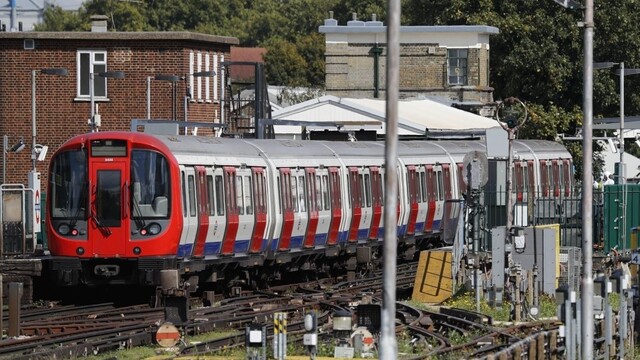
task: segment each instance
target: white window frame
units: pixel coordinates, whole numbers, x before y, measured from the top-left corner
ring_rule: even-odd
[[[198,77],[197,80],[197,91],[195,96],[198,101],[202,101],[203,97],[202,96],[202,77]],[[196,57],[197,61],[197,68],[196,72],[202,72],[202,64],[203,66],[202,57],[202,53],[198,52]]]
[[[469,48],[448,48],[447,51],[447,81],[448,85],[468,85],[468,60]],[[457,74],[455,69],[459,69],[459,72]]]
[[[205,101],[207,102],[211,102],[210,79],[211,80],[209,76],[208,75],[205,79]],[[210,55],[209,53],[205,53],[204,63],[205,65],[205,71],[210,71]]]
[[[77,51],[77,67],[78,71],[77,82],[77,98],[88,99],[90,98],[90,92],[89,81],[91,73],[106,72],[107,70],[107,51],[100,49],[83,49]],[[107,89],[107,79],[100,76],[94,76],[94,96],[94,100],[107,99],[108,90]],[[88,72],[82,68],[82,64],[81,57],[87,53],[89,57]],[[95,85],[95,84],[100,82],[104,83],[104,94],[98,93],[95,91],[100,91],[101,87]],[[96,60],[97,55],[102,55],[104,60]],[[86,93],[83,92],[82,85],[86,83]],[[95,67],[104,67],[99,69]]]

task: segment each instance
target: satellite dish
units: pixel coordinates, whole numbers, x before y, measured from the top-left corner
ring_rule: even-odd
[[[479,151],[473,151],[466,154],[463,160],[463,172],[462,177],[465,184],[475,190],[479,189],[487,183],[488,179],[488,163],[486,154]]]

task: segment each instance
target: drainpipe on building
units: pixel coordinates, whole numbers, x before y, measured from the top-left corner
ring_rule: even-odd
[[[376,43],[370,52],[373,54],[374,58],[374,67],[373,71],[374,75],[373,82],[374,80],[374,98],[379,98],[379,58],[383,51],[383,49]]]

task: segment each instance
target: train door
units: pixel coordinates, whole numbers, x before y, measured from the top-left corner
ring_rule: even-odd
[[[435,211],[432,230],[437,231],[441,230],[443,215],[444,217],[445,191],[445,183],[443,173],[443,167],[441,166],[434,167],[436,191]]]
[[[425,232],[426,219],[428,211],[428,205],[426,183],[426,170],[424,166],[419,166],[416,170],[416,185],[417,193],[416,195],[418,206],[417,216],[415,232],[417,233],[421,233]]]
[[[427,193],[427,216],[425,222],[425,232],[431,232],[434,230],[433,228],[436,211],[437,197],[437,188],[436,173],[433,165],[425,165],[425,177]]]
[[[328,234],[327,243],[329,245],[336,245],[339,239],[340,226],[341,224],[343,214],[342,207],[340,172],[338,167],[330,167],[328,170],[328,177],[329,185],[328,183],[330,201],[331,215],[331,223]]]
[[[280,168],[279,171],[279,191],[281,204],[282,228],[280,232],[280,238],[278,242],[278,251],[286,251],[290,249],[292,231],[294,224],[294,214],[291,190],[291,170],[288,168]]]
[[[292,237],[291,248],[301,248],[308,224],[309,221],[308,216],[307,200],[305,182],[305,173],[303,169],[291,169],[291,191],[294,213],[294,224],[292,232]]]
[[[236,238],[236,243],[234,247],[234,252],[244,253],[243,252],[248,252],[250,240],[252,237],[255,223],[252,190],[252,176],[251,169],[244,168],[236,169],[235,192],[236,199],[235,202],[237,208],[238,222],[238,230]]]
[[[255,224],[249,250],[252,253],[258,253],[262,251],[267,220],[266,185],[265,180],[266,182],[265,172],[263,168],[255,167],[251,169],[253,180],[253,197]]]
[[[553,196],[557,198],[558,197],[560,196],[561,190],[561,184],[562,182],[560,178],[561,173],[560,170],[560,163],[556,160],[552,160],[553,188]]]
[[[383,237],[383,235],[380,231],[382,220],[383,206],[384,202],[383,198],[382,177],[379,167],[373,166],[369,168],[371,178],[372,217],[371,222],[371,226],[369,232],[369,240],[376,240]]]
[[[92,159],[90,164],[91,198],[90,224],[88,228],[88,237],[93,243],[93,256],[125,256],[126,245],[130,237],[129,230],[129,221],[123,221],[129,217],[128,207],[123,205],[128,203],[127,194],[128,180],[128,162],[118,158],[109,158],[107,162],[105,158]]]
[[[318,197],[319,184],[316,183],[316,168],[305,168],[306,192],[308,223],[306,233],[303,242],[303,246],[306,248],[313,248],[315,244],[316,235],[318,227],[319,215]]]
[[[564,195],[568,197],[572,195],[572,178],[573,180],[572,168],[570,160],[562,160],[563,167],[562,169],[563,177]]]
[[[180,182],[182,194],[182,233],[180,236],[180,256],[187,256],[191,253],[194,243],[198,223],[196,201],[196,189],[195,172],[192,167],[180,167]]]
[[[407,166],[407,183],[409,207],[409,217],[407,225],[407,235],[415,235],[416,222],[418,214],[418,210],[419,206],[418,201],[418,196],[419,186],[418,186],[419,175],[417,174],[416,167],[412,165]]]
[[[318,224],[316,230],[316,245],[323,245],[327,244],[332,223],[331,210],[331,202],[329,184],[329,173],[327,168],[320,168],[316,169],[315,180],[315,187],[318,218]]]
[[[442,173],[444,192],[443,206],[444,210],[443,217],[447,217],[443,219],[450,220],[458,217],[453,208],[453,203],[449,201],[453,199],[453,180],[451,166],[448,164],[442,164]],[[440,227],[442,231],[445,223],[441,223]]]
[[[209,244],[205,244],[205,254],[219,254],[224,236],[226,227],[224,185],[223,176],[223,172],[221,168],[207,168],[206,182],[208,199],[209,223],[207,238]]]
[[[196,187],[197,209],[197,223],[194,247],[193,250],[192,255],[196,257],[200,257],[204,256],[205,246],[209,225],[209,209],[208,192],[206,176],[206,171],[204,166],[195,166]]]
[[[361,183],[358,182],[358,170],[355,166],[348,169],[348,182],[349,196],[351,211],[351,223],[349,229],[348,242],[357,241],[358,234],[358,230],[362,214],[361,198],[360,194]]]
[[[239,224],[239,218],[238,207],[236,203],[237,200],[236,167],[224,167],[223,172],[224,192],[226,219],[226,229],[222,243],[221,250],[221,255],[232,255],[235,251],[235,244],[238,232]]]

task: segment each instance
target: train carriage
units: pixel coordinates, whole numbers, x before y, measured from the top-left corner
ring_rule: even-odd
[[[147,134],[131,132],[103,132],[77,136],[67,142],[55,153],[51,162],[47,203],[47,229],[51,256],[46,265],[55,283],[65,285],[137,284],[159,285],[161,270],[176,269],[191,283],[228,282],[282,277],[284,273],[300,270],[319,272],[343,268],[354,269],[356,260],[366,264],[379,258],[384,233],[383,208],[385,187],[384,144],[376,142],[321,142],[282,140],[257,140]],[[396,232],[401,256],[412,258],[417,250],[443,243],[443,223],[459,218],[460,207],[453,204],[464,192],[462,161],[469,151],[485,149],[481,141],[414,141],[399,143],[398,150],[398,197]],[[532,196],[534,187],[549,188],[541,196],[570,192],[571,158],[562,146],[549,142],[515,141],[515,187],[518,197]]]

